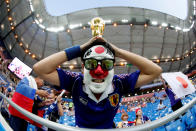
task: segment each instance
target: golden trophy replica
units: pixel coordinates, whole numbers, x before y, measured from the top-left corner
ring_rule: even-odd
[[[95,36],[102,37],[103,35],[105,24],[104,20],[102,18],[98,17],[94,18],[93,18],[90,23],[91,23],[92,36],[95,37]]]

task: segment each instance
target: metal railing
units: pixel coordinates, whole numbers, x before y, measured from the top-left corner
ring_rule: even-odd
[[[1,96],[12,106],[17,110],[29,118],[45,126],[55,130],[62,131],[111,131],[115,130],[132,131],[144,131],[151,130],[155,128],[159,127],[175,119],[180,116],[184,113],[195,104],[196,104],[196,97],[193,99],[187,104],[182,107],[176,111],[166,116],[148,123],[142,125],[134,126],[130,127],[130,128],[112,129],[95,129],[79,128],[75,127],[67,126],[54,122],[47,120],[37,116],[37,115],[31,113],[22,108],[13,102],[4,95],[1,92],[0,95]]]

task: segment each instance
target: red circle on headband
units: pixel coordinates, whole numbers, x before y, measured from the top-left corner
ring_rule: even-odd
[[[95,50],[96,53],[99,54],[103,53],[104,52],[104,48],[102,47],[96,47]]]

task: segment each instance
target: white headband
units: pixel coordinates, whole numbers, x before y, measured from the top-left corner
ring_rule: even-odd
[[[83,59],[85,59],[93,57],[98,57],[107,58],[114,59],[114,56],[112,52],[107,48],[102,45],[97,45],[92,47],[86,51],[83,57]]]

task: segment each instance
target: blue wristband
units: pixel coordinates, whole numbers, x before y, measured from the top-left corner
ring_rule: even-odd
[[[81,53],[80,46],[72,46],[74,47],[67,48],[64,50],[67,56],[68,61],[81,56]]]

